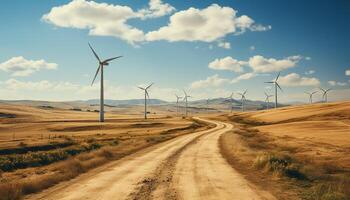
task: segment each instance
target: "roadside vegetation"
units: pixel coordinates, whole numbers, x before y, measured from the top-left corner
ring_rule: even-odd
[[[350,168],[341,163],[341,159],[337,159],[325,156],[319,156],[316,149],[319,148],[327,149],[327,151],[335,151],[339,154],[339,158],[343,156],[350,155],[350,149],[346,148],[340,148],[322,144],[310,143],[298,141],[294,138],[286,136],[279,137],[275,137],[257,130],[257,126],[267,125],[267,122],[260,122],[249,119],[245,119],[238,115],[233,115],[226,119],[226,121],[234,124],[236,129],[223,135],[220,139],[220,145],[222,153],[231,165],[242,173],[246,175],[248,179],[265,189],[271,191],[277,197],[281,199],[329,200],[345,200],[350,199]]]
[[[22,199],[24,195],[35,193],[52,186],[58,183],[72,179],[83,173],[114,160],[119,159],[142,149],[173,138],[177,136],[210,128],[209,124],[190,119],[191,123],[184,127],[175,127],[170,129],[166,128],[157,132],[149,132],[148,127],[137,126],[143,134],[138,133],[134,135],[128,132],[124,134],[115,135],[99,134],[75,137],[61,136],[56,138],[52,138],[49,144],[29,145],[23,142],[19,142],[17,146],[13,148],[7,148],[0,151],[0,200],[17,200]]]

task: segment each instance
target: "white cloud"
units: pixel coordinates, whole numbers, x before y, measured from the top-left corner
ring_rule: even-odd
[[[252,51],[253,51],[257,48],[255,46],[251,46],[248,48]]]
[[[285,76],[281,76],[278,81],[281,86],[288,86],[292,87],[303,86],[318,86],[320,83],[320,81],[316,78],[303,77],[298,74],[294,73],[291,73]]]
[[[220,47],[226,49],[230,49],[231,48],[231,44],[229,42],[219,41],[218,43],[218,47]]]
[[[20,90],[39,91],[51,90],[57,91],[72,90],[76,90],[80,87],[76,84],[73,84],[69,82],[58,82],[54,83],[47,80],[37,81],[39,82],[25,81],[20,81],[16,79],[10,79],[6,81],[1,84],[7,89],[14,90]]]
[[[228,79],[220,78],[217,74],[212,76],[211,76],[204,80],[202,80],[196,81],[191,84],[191,88],[194,89],[204,88],[211,87],[217,87],[221,86],[226,83],[229,83],[229,81]]]
[[[257,76],[257,74],[253,73],[246,73],[244,74],[243,74],[232,80],[231,83],[236,83],[242,80],[248,80],[252,78]]]
[[[227,57],[220,59],[215,59],[214,61],[210,62],[208,67],[215,70],[227,70],[237,72],[243,72],[243,66],[247,63],[243,61],[239,61],[229,56]]]
[[[45,22],[52,24],[59,27],[83,29],[88,29],[90,35],[103,36],[113,36],[127,41],[130,43],[144,41],[144,35],[143,31],[131,26],[126,23],[129,19],[142,17],[141,13],[134,12],[130,7],[126,6],[115,5],[104,3],[97,3],[93,1],[79,0],[73,0],[67,4],[57,7],[53,7],[49,13],[45,14],[42,18]]]
[[[28,76],[32,74],[37,71],[39,71],[43,69],[52,70],[57,69],[58,64],[54,63],[49,63],[42,59],[40,60],[28,60],[21,56],[17,56],[19,57],[13,57],[10,59],[2,63],[0,63],[0,69],[7,72],[10,72],[12,76]]]
[[[284,59],[279,60],[272,58],[264,58],[263,56],[257,55],[252,57],[249,60],[249,65],[253,70],[253,71],[262,73],[271,72],[276,72],[295,67],[297,63],[301,60],[301,56],[294,56],[288,57]]]
[[[350,69],[345,71],[345,75],[350,76]]]
[[[248,29],[254,31],[266,31],[261,29],[257,30],[254,20],[245,15],[238,17],[236,15],[237,11],[229,7],[222,7],[216,4],[213,4],[201,10],[192,7],[186,10],[177,12],[170,17],[170,21],[168,25],[162,27],[155,31],[152,31],[146,34],[147,41],[166,40],[171,42],[178,41],[195,41],[212,42],[222,38],[231,33],[243,33]]]
[[[306,71],[305,74],[308,75],[314,74],[316,72],[313,70],[308,70],[310,71]]]
[[[166,15],[170,14],[176,10],[174,7],[167,3],[164,3],[160,0],[150,0],[149,3],[149,8],[145,9],[142,9],[137,12],[142,15],[141,17],[142,19],[151,18],[161,17]]]
[[[307,61],[311,60],[311,57],[305,57],[305,60],[309,60]]]
[[[332,81],[328,81],[328,84],[332,86],[345,86],[348,84],[345,82],[339,82],[331,80]]]

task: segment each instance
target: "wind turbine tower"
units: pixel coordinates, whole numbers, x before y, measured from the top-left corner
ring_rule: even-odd
[[[115,59],[120,58],[123,56],[119,56],[103,60],[102,62],[99,57],[90,44],[88,44],[93,53],[98,61],[99,64],[93,80],[91,86],[92,86],[99,72],[100,72],[100,113],[100,122],[104,122],[104,72],[103,74],[104,66],[110,65],[109,64],[109,62]]]
[[[274,84],[275,88],[275,108],[277,108],[278,104],[278,91],[277,87],[278,88],[283,92],[282,88],[280,86],[277,81],[278,81],[278,79],[280,75],[280,74],[279,72],[275,80],[274,81],[264,82],[266,83],[270,83]]]
[[[312,104],[313,102],[313,95],[318,92],[316,91],[312,92],[305,92],[308,96],[309,94],[309,103]]]
[[[149,96],[148,89],[155,83],[153,83],[151,84],[145,88],[139,86],[138,88],[144,91],[145,92],[144,97],[144,119],[147,119],[147,97],[149,100]]]
[[[185,115],[187,118],[188,114],[188,98],[192,97],[188,95],[187,94],[185,90],[183,90],[185,97],[184,95],[185,107]]]
[[[268,95],[265,91],[265,95],[266,97],[265,101],[267,104],[266,106],[268,111],[269,108],[269,102],[270,104],[269,98],[274,96],[272,95]]]
[[[242,110],[243,113],[245,109],[244,105],[245,106],[244,104],[246,99],[245,95],[247,92],[247,90],[245,90],[244,93],[237,93],[241,96],[241,100],[242,106],[241,104]]]
[[[230,113],[232,113],[233,109],[233,97],[234,93],[232,92],[230,96],[228,97],[230,104]]]
[[[326,89],[320,88],[319,88],[323,93],[323,99],[326,104],[328,101],[328,92],[332,90],[331,88],[324,90]]]
[[[179,100],[180,100],[183,98],[181,97],[176,94],[175,95],[177,100],[176,101],[176,102],[177,116],[179,113]]]

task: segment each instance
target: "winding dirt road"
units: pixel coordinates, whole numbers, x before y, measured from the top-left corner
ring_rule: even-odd
[[[67,182],[59,184],[38,194],[32,195],[26,199],[65,200],[76,200],[80,199],[89,200],[142,199],[187,199],[191,200],[202,199],[237,199],[242,200],[275,199],[273,196],[266,192],[259,190],[244,179],[245,178],[232,168],[221,155],[219,150],[218,141],[220,135],[232,129],[232,125],[221,122],[200,119],[215,124],[215,128],[178,137],[113,162],[82,175],[77,178]]]

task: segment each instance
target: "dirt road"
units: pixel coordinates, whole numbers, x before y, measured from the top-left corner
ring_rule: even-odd
[[[26,199],[67,200],[89,199],[93,200],[136,199],[188,199],[192,200],[199,199],[237,199],[241,200],[248,199],[274,199],[274,197],[267,193],[259,190],[249,183],[224,160],[219,151],[218,142],[220,135],[232,129],[232,125],[220,122],[204,120],[216,124],[216,127],[208,130],[182,136],[157,145],[99,168],[91,171],[72,180],[58,185],[40,193],[29,197]]]

